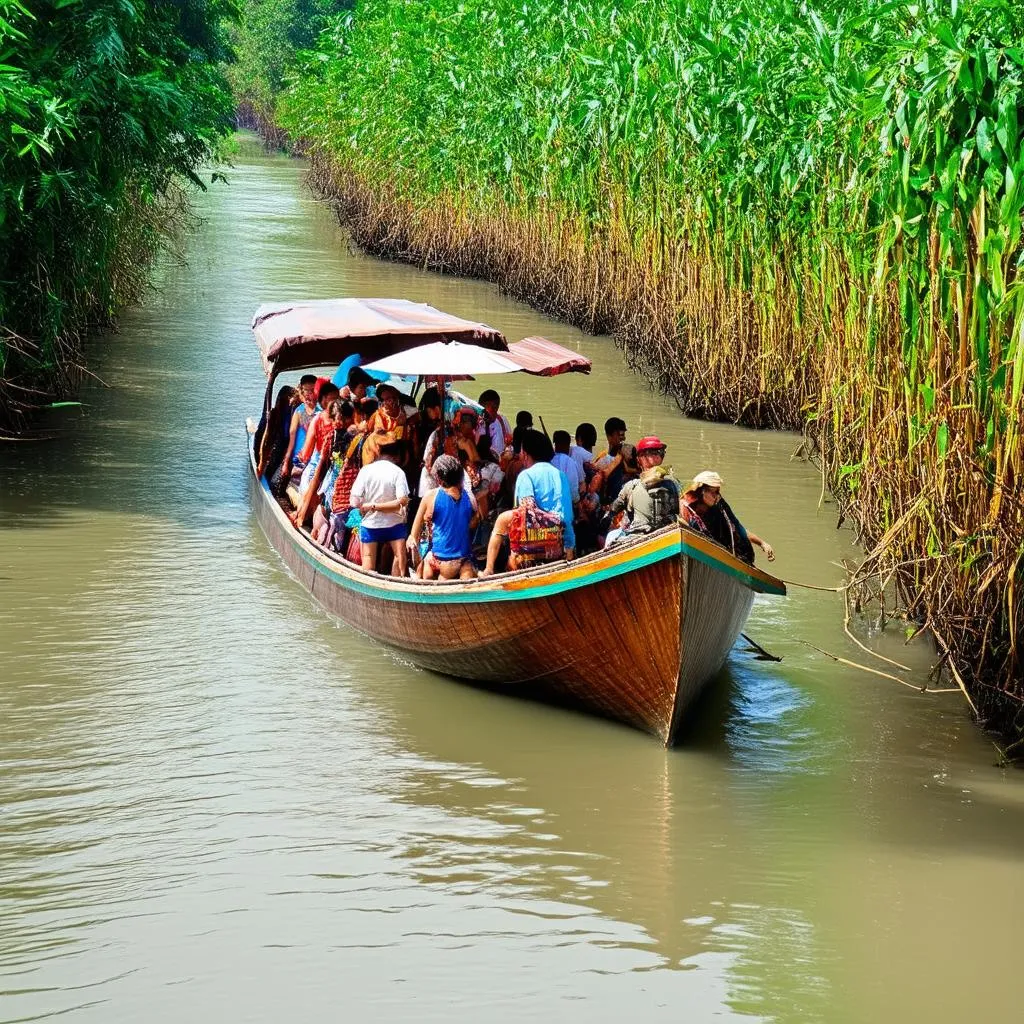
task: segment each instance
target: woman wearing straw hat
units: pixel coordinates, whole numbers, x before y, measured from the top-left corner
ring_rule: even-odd
[[[743,527],[726,501],[721,495],[723,480],[717,472],[708,470],[699,473],[683,496],[680,505],[681,518],[686,525],[708,536],[731,551],[738,557],[749,564],[754,564],[753,544],[764,550],[769,562],[775,559],[774,549],[768,542]]]

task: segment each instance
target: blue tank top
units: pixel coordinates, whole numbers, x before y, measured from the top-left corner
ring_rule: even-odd
[[[467,558],[471,556],[470,533],[470,524],[473,514],[472,504],[468,493],[463,489],[457,502],[443,489],[439,489],[435,498],[433,517],[432,550],[436,558],[443,561]]]
[[[304,404],[300,404],[297,410],[300,416],[299,422],[299,426],[296,433],[296,440],[293,455],[293,462],[299,463],[299,454],[304,446],[308,430],[308,426],[316,412],[320,410],[318,405],[314,413],[310,413]]]

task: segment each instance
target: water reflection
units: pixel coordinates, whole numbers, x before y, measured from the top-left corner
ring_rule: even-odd
[[[230,184],[201,199],[206,224],[191,242],[189,266],[165,266],[157,295],[96,348],[96,369],[113,387],[87,389],[87,413],[56,443],[0,453],[0,1014],[0,1019],[337,1019],[519,1019],[527,1014],[572,1019],[888,1019],[915,1011],[938,1021],[1005,1012],[1014,994],[997,980],[978,991],[970,972],[1010,978],[1024,820],[1016,779],[991,771],[991,752],[955,701],[930,698],[820,660],[797,640],[845,651],[837,600],[798,589],[784,602],[757,602],[748,633],[786,660],[773,665],[737,652],[696,713],[685,746],[668,754],[649,738],[611,723],[470,688],[419,670],[327,617],[288,575],[253,522],[247,503],[241,422],[259,404],[263,383],[246,324],[258,302],[294,295],[400,294],[496,324],[514,338],[538,332],[583,349],[596,363],[592,380],[512,381],[503,390],[509,411],[528,406],[552,428],[623,411],[634,435],[657,430],[680,472],[717,465],[736,508],[777,546],[783,575],[828,586],[850,543],[817,508],[819,479],[790,458],[794,439],[686,421],[624,371],[609,340],[587,338],[498,296],[488,286],[380,264],[349,253],[336,223],[301,191],[295,163],[246,150]],[[979,878],[1000,900],[977,902]],[[927,651],[903,655],[925,672]]]

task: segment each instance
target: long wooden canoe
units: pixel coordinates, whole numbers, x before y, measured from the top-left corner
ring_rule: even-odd
[[[687,708],[721,666],[744,625],[756,593],[785,594],[784,583],[740,561],[718,545],[677,525],[574,561],[470,581],[424,581],[380,576],[327,552],[294,526],[257,472],[252,437],[267,423],[276,376],[282,372],[337,365],[355,352],[377,359],[435,342],[469,344],[499,352],[510,368],[541,376],[590,371],[589,359],[544,339],[532,338],[511,345],[495,328],[404,299],[350,298],[296,301],[260,306],[251,324],[267,377],[262,424],[250,428],[250,469],[256,514],[272,545],[315,598],[346,623],[399,650],[413,663],[444,674],[526,694],[537,694],[573,704],[653,733],[670,745],[677,736]]]
[[[717,544],[682,527],[673,526],[573,561],[471,581],[426,581],[388,577],[367,571],[315,544],[307,533],[296,529],[257,471],[250,437],[250,474],[256,515],[272,545],[307,590],[332,614],[364,633],[395,648],[420,667],[516,693],[545,696],[624,722],[658,736],[667,746],[675,740],[689,706],[720,669],[745,624],[756,593],[786,594],[783,582],[739,560]]]

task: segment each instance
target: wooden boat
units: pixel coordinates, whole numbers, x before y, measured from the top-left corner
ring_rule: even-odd
[[[254,509],[265,534],[297,578],[327,610],[358,630],[401,651],[412,663],[444,674],[506,690],[556,699],[640,728],[671,744],[679,732],[688,707],[719,670],[744,626],[756,593],[785,594],[783,582],[741,561],[716,543],[677,524],[576,560],[476,580],[430,581],[397,578],[366,571],[317,545],[305,531],[297,530],[263,479],[256,476],[255,430],[250,431],[250,464]],[[337,363],[357,344],[362,352],[372,345],[371,334],[352,337],[337,326],[334,348],[318,336],[305,355],[297,334],[275,351],[269,334],[258,329],[268,322],[264,306],[254,322],[269,378],[265,410],[269,405],[276,371]],[[500,348],[503,338],[482,324],[471,328],[488,347]],[[452,328],[441,328],[433,310],[429,312],[436,334],[452,336]],[[400,350],[393,333],[385,336],[384,349]]]

